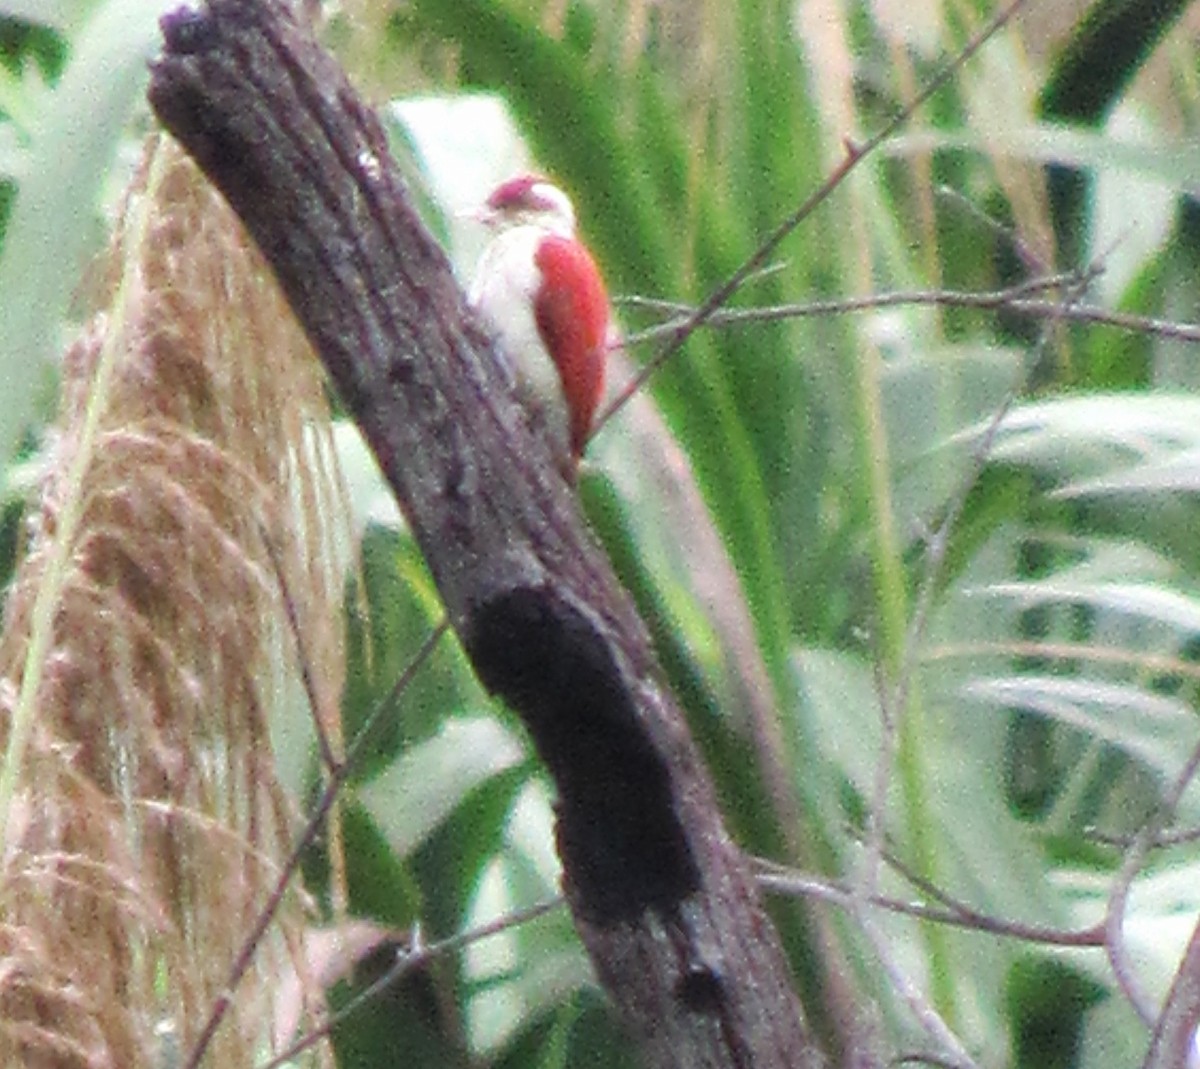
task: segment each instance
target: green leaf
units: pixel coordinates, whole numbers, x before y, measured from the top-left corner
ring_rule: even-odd
[[[61,346],[69,302],[88,254],[96,248],[100,237],[99,198],[127,121],[146,84],[147,64],[158,42],[157,16],[167,5],[167,0],[109,0],[98,7],[84,30],[76,35],[77,49],[59,84],[40,101],[22,181],[0,254],[0,376],[6,386],[0,397],[0,460],[6,465],[33,416],[40,385],[49,368],[48,358]]]
[[[61,29],[66,29],[86,5],[82,0],[3,0],[0,4],[0,17]]]
[[[396,854],[405,858],[457,809],[482,784],[525,760],[523,745],[495,719],[482,717],[447,719],[434,736],[409,748],[390,767],[358,791],[359,801],[378,823]]]
[[[1022,123],[1006,129],[977,131],[967,128],[945,131],[926,130],[898,135],[884,144],[881,149],[887,156],[900,157],[940,150],[968,150],[984,156],[1010,157],[1039,164],[1053,164],[1128,174],[1157,181],[1179,190],[1191,189],[1200,163],[1200,149],[1194,143],[1173,141],[1163,138],[1143,143],[1120,139],[1104,132],[1047,123]]]
[[[965,696],[1000,709],[1025,709],[1120,748],[1169,780],[1179,772],[1184,758],[1198,742],[1193,715],[1185,703],[1151,694],[1142,688],[1092,679],[1068,679],[1055,676],[1009,675],[999,678],[980,678],[964,686]]]
[[[347,584],[347,676],[343,698],[343,714],[347,738],[352,738],[379,701],[387,695],[413,655],[444,614],[423,560],[408,534],[373,525],[365,531],[361,549],[361,591],[353,581]],[[376,727],[370,751],[355,779],[368,781],[411,742],[430,737],[448,715],[464,708],[484,706],[486,700],[453,635],[446,637],[412,681],[397,706],[397,711]]]
[[[1092,123],[1098,122],[1118,100],[1159,41],[1189,6],[1187,0],[1099,0],[1088,8],[1085,16],[1072,34],[1040,96],[1039,110],[1044,117]]]

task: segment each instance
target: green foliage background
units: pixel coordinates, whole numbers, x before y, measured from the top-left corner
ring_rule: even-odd
[[[652,405],[630,406],[597,439],[583,495],[592,523],[639,602],[716,778],[731,826],[748,850],[838,879],[860,871],[864,817],[873,805],[883,712],[898,719],[897,751],[882,816],[890,849],[937,886],[994,916],[1073,929],[1097,922],[1122,855],[1090,833],[1129,834],[1152,811],[1198,740],[1200,414],[1194,341],[1097,323],[1055,324],[1029,313],[910,305],[851,316],[820,315],[702,332],[652,380]],[[325,33],[354,76],[379,100],[418,94],[501,93],[535,161],[569,188],[615,293],[696,303],[727,277],[840,160],[844,141],[875,131],[995,12],[991,5],[812,3],[502,3],[497,0],[413,0],[405,5],[347,4]],[[1191,194],[1200,166],[1195,5],[1102,1],[1089,8],[1035,2],[785,242],[773,267],[734,299],[739,308],[911,289],[1000,289],[1038,274],[1103,266],[1084,303],[1184,323],[1200,321],[1200,209]],[[3,574],[10,574],[29,457],[36,455],[57,352],[76,314],[70,303],[147,114],[141,95],[158,5],[145,0],[61,1],[40,11],[0,2],[0,449],[4,464]],[[550,792],[514,718],[487,702],[460,655],[445,652],[419,682],[348,794],[346,837],[352,913],[439,937],[554,891]],[[403,1048],[426,1064],[627,1066],[633,1057],[594,987],[569,923],[560,912],[470,950],[343,1024],[337,1036],[342,1065],[385,1065]],[[984,1064],[1117,1066],[1139,1059],[1149,1039],[1114,986],[1102,950],[1067,951],[894,918],[879,922],[896,959]],[[350,446],[342,456],[361,503],[364,600],[348,616],[352,661],[343,709],[350,734],[439,614],[435,594],[401,525],[378,517],[370,463]],[[773,904],[814,1022],[831,1044],[846,1043],[827,994],[836,973],[890,1052],[921,1047],[923,1038],[868,944],[847,917],[780,898]],[[1193,846],[1156,855],[1136,884],[1126,930],[1146,986],[1161,996],[1200,904]],[[318,769],[306,739],[288,740],[296,789],[310,791]],[[930,533],[951,516],[942,565],[930,569]],[[431,203],[450,198],[451,177],[428,170]],[[620,314],[631,335],[658,317],[632,306]],[[1178,816],[1184,826],[1200,821],[1200,798],[1186,792]],[[326,860],[315,850],[305,876],[321,888]],[[989,420],[1011,394],[1014,404],[991,441]],[[912,898],[912,887],[888,874],[884,889]]]

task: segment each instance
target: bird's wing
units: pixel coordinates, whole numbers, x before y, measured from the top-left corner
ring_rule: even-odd
[[[543,282],[535,303],[535,319],[544,344],[556,363],[564,392],[571,404],[571,447],[576,456],[580,455],[589,435],[593,418],[603,393],[609,317],[608,297],[598,268],[584,245],[570,238],[551,234],[541,242],[535,259]]]

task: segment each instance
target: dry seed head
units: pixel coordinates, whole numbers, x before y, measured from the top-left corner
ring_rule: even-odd
[[[286,580],[325,708],[336,709],[342,676],[340,568],[332,549],[341,536],[330,517],[344,514],[328,436],[328,415],[319,368],[276,288],[227,207],[171,142],[153,141],[125,206],[94,301],[103,310],[63,360],[62,411],[50,440],[40,500],[31,507],[29,548],[9,591],[0,646],[0,741],[6,741],[31,654],[38,596],[60,581],[30,740],[5,828],[0,966],[0,1064],[138,1068],[161,1063],[163,1022],[185,1052],[228,977],[229,967],[290,845],[294,812],[274,777],[267,721],[279,696],[280,663],[294,656],[268,540]],[[247,1065],[261,1052],[266,1014],[251,993],[267,985],[249,978],[211,1052],[212,1064]],[[273,947],[299,946],[300,898],[289,897]],[[60,574],[53,574],[56,538],[71,538]],[[83,430],[94,405],[102,405],[91,441]]]

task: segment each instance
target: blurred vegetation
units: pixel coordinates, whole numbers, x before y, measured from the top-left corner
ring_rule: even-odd
[[[1177,332],[1056,319],[1053,310],[1082,306],[1180,324],[1200,323],[1200,211],[1194,197],[1200,106],[1196,4],[1033,2],[783,243],[770,267],[733,298],[737,309],[843,299],[893,291],[992,291],[1072,272],[1076,283],[1025,294],[1043,307],[975,308],[916,304],[703,329],[596,438],[581,495],[595,529],[641,608],[715,777],[732,830],[747,850],[836,879],[862,877],[870,813],[907,867],[982,913],[1076,929],[1099,921],[1123,854],[1093,834],[1130,835],[1157,806],[1196,745],[1200,639],[1200,398],[1196,341]],[[445,118],[423,126],[402,106],[396,145],[454,236],[453,212],[526,157],[569,189],[615,294],[696,304],[728,277],[841,160],[906,104],[999,8],[989,4],[738,1],[734,3],[413,0],[400,6],[353,0],[323,28],[326,39],[372,99],[437,102]],[[45,23],[0,19],[0,448],[4,452],[0,576],[10,576],[53,397],[55,355],[81,321],[80,289],[149,120],[142,94],[155,5],[149,0],[61,0]],[[458,650],[446,640],[355,772],[332,851],[319,843],[303,866],[323,924],[351,915],[438,939],[555,892],[550,792],[515,718],[487,701]],[[430,1064],[629,1066],[632,1055],[596,991],[569,923],[561,911],[445,958],[337,1029],[341,1065],[381,1066],[411,1048]],[[1148,1041],[1098,948],[1064,951],[888,916],[880,924],[893,954],[982,1064],[1110,1066],[1139,1060]],[[360,447],[341,449],[360,543],[348,590],[344,734],[350,737],[439,616],[436,593]],[[890,1053],[926,1042],[854,921],[831,908],[778,897],[771,901],[812,1019],[833,1050],[857,1045],[837,998],[850,997]],[[1164,994],[1200,903],[1194,847],[1154,855],[1136,883],[1125,933],[1147,989]],[[300,699],[278,727],[296,796],[313,798],[322,775]],[[637,335],[664,317],[643,304],[620,305],[632,365],[657,351]],[[494,126],[495,111],[453,111],[467,93],[501,96],[516,133]],[[885,719],[896,724],[895,755],[882,812],[876,777]],[[339,979],[338,1002],[379,973],[371,957]],[[1187,790],[1175,816],[1183,827],[1200,822],[1200,792]],[[880,889],[910,899],[915,889],[884,865]]]

